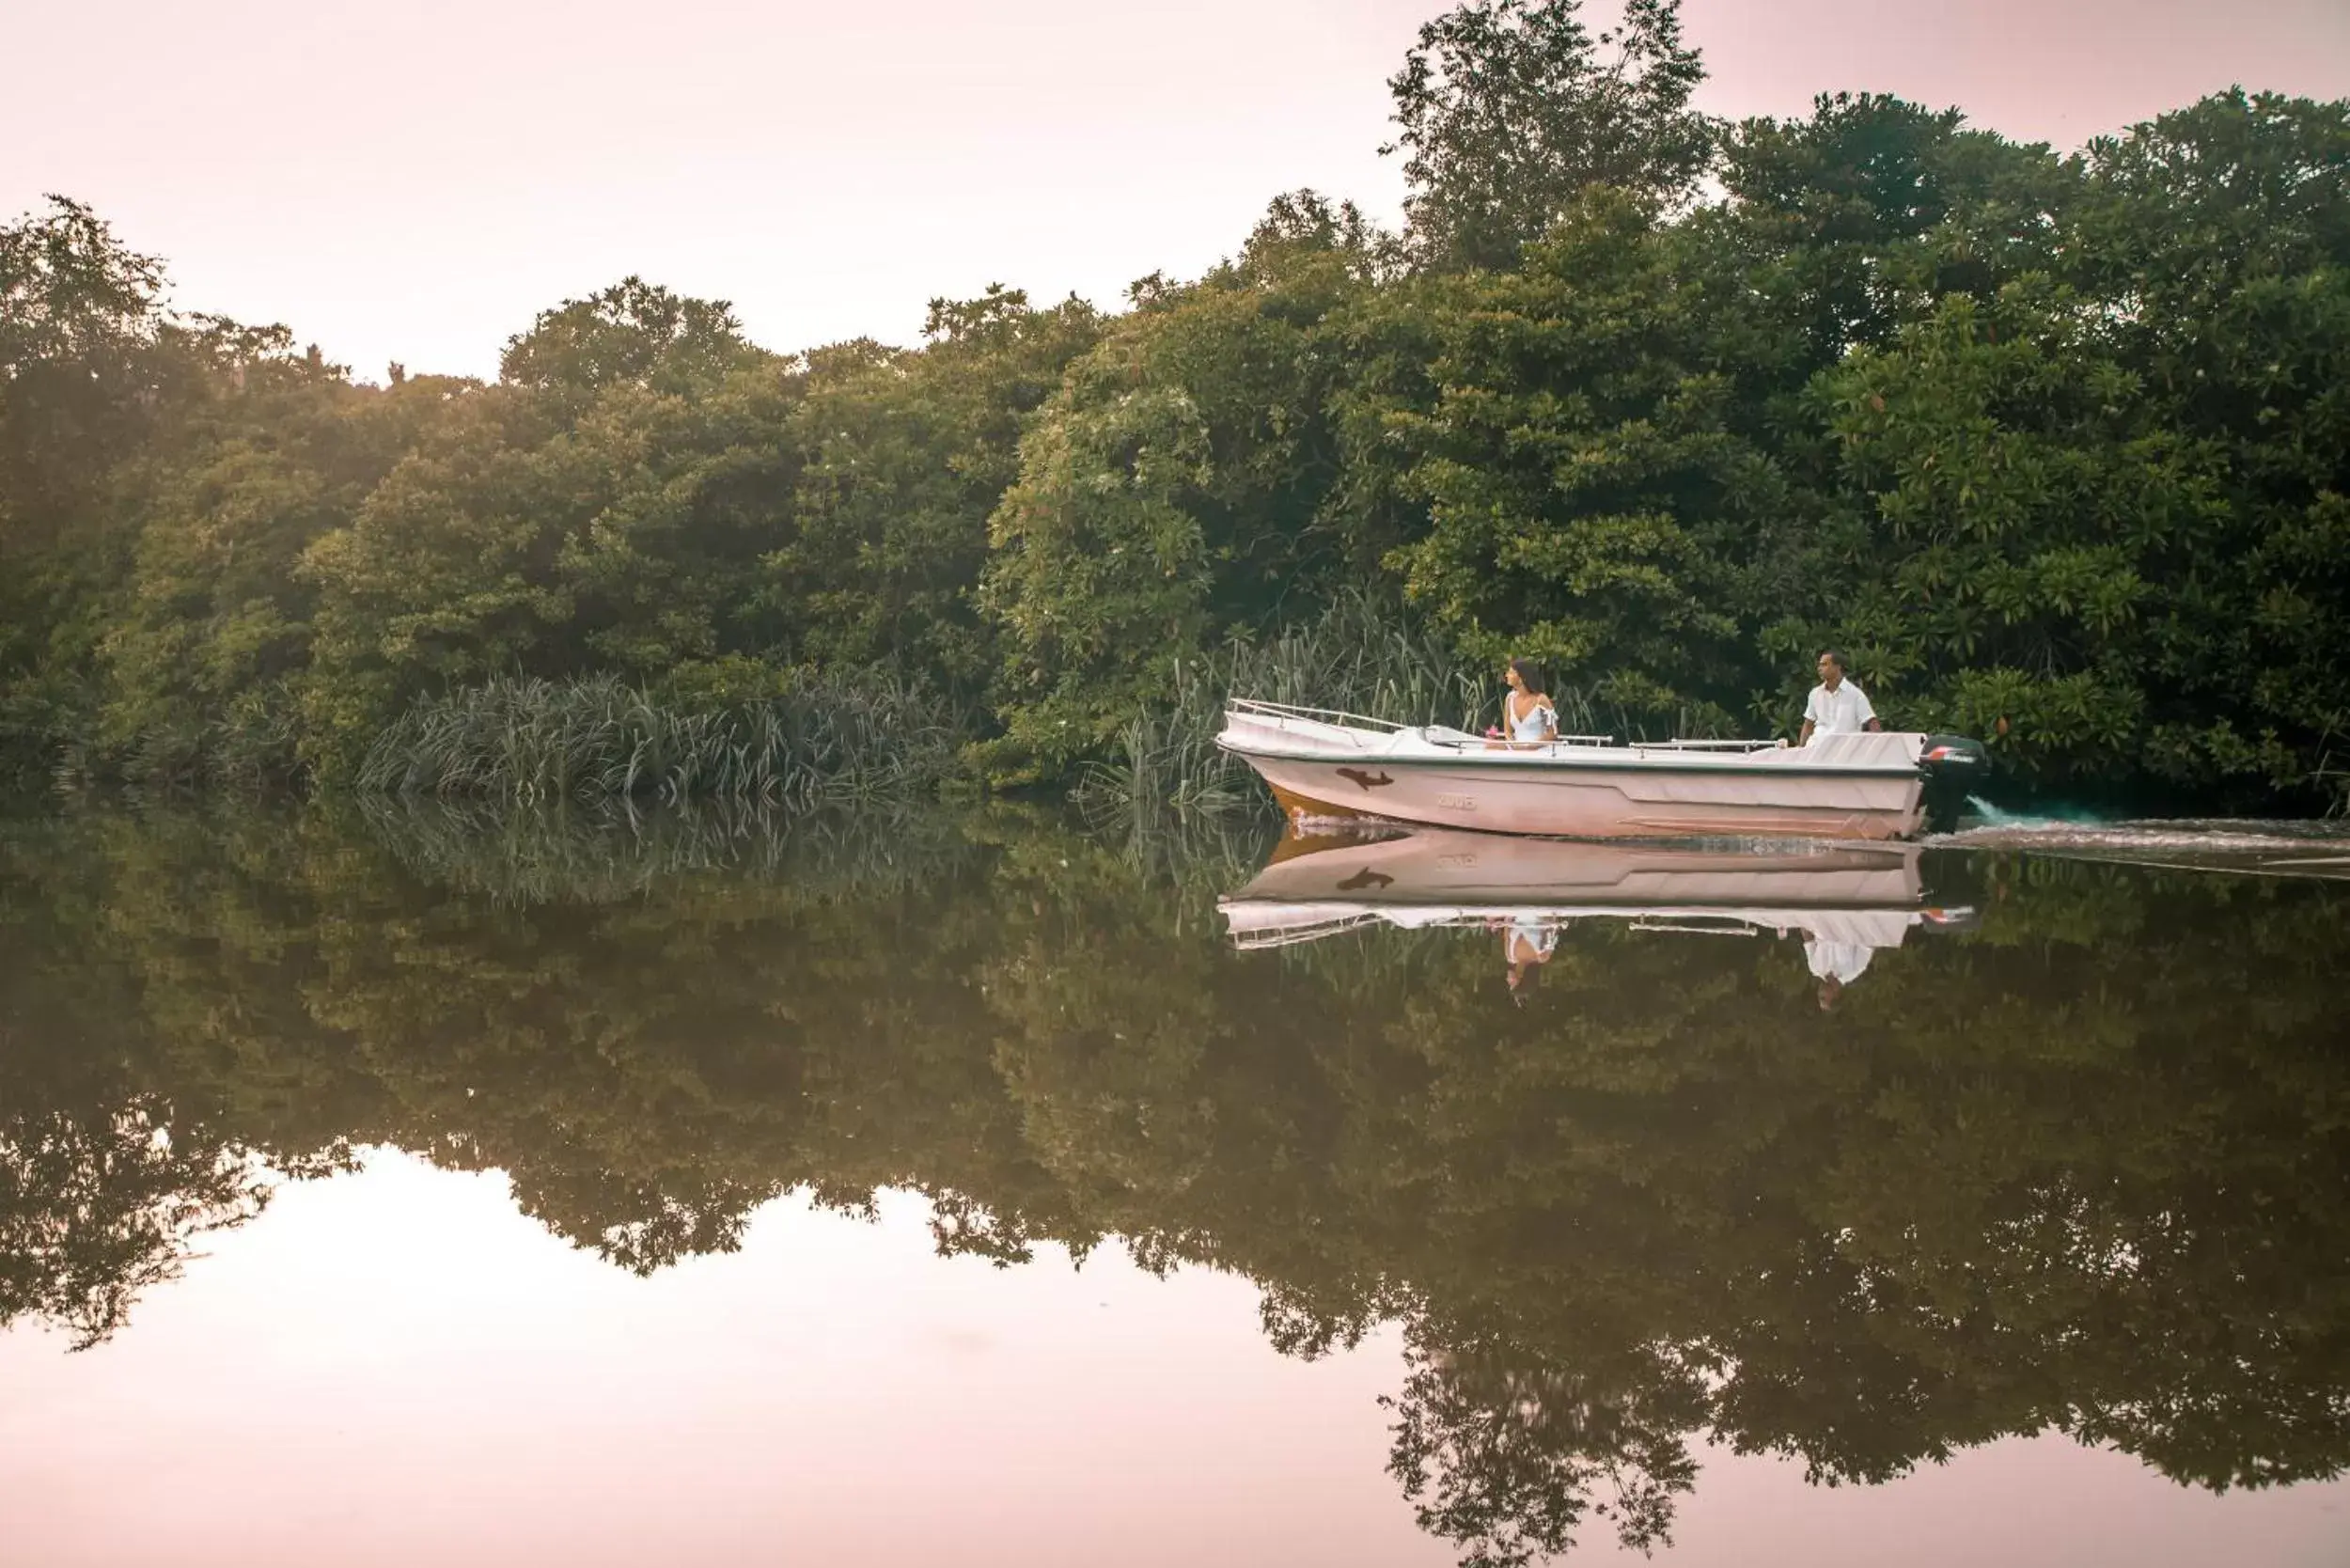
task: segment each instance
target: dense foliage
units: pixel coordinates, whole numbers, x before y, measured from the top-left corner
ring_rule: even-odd
[[[1581,1537],[1662,1538],[1704,1440],[1795,1457],[1825,1482],[1874,1482],[2002,1435],[2055,1431],[2126,1450],[2184,1483],[2224,1489],[2332,1476],[2350,1464],[2350,1082],[2343,885],[1941,853],[1927,873],[1938,898],[1980,906],[1980,927],[1884,949],[1827,1013],[1795,944],[1584,919],[1569,926],[1523,1007],[1486,931],[1359,931],[1284,951],[1233,953],[1211,899],[1253,870],[1257,852],[1145,861],[1023,815],[776,824],[744,813],[493,813],[473,803],[376,798],[365,832],[306,817],[57,817],[0,826],[0,1320],[49,1321],[85,1341],[118,1331],[207,1229],[249,1218],[279,1179],[335,1170],[369,1144],[509,1175],[517,1205],[573,1243],[636,1271],[733,1245],[758,1205],[796,1187],[854,1212],[886,1186],[927,1195],[940,1248],[1014,1263],[1117,1238],[1149,1266],[1234,1270],[1261,1288],[1267,1336],[1308,1356],[1396,1322],[1408,1353],[1391,1413],[1391,1468],[1424,1522],[1478,1562],[1519,1562]]]
[[[858,342],[780,355],[745,342],[730,310],[634,279],[550,310],[509,344],[495,382],[404,374],[360,384],[288,336],[168,308],[160,269],[69,200],[0,229],[0,764],[22,776],[343,783],[411,705],[495,678],[621,681],[689,721],[798,671],[919,689],[975,770],[1001,781],[1073,776],[1170,699],[1179,668],[1292,632],[1349,595],[1381,600],[1461,659],[1534,653],[1563,685],[1637,730],[1784,730],[1819,646],[1843,646],[1879,709],[1900,725],[1981,733],[2022,778],[2217,800],[2284,789],[2309,804],[2343,796],[2350,646],[2350,106],[2230,91],[2062,156],[1892,99],[1824,95],[1810,117],[1720,125],[1689,106],[1702,70],[1670,0],[1640,0],[1613,34],[1587,30],[1575,0],[1474,0],[1430,24],[1393,82],[1410,223],[1395,236],[1310,191],[1280,196],[1230,260],[1193,282],[1143,278],[1123,313],[1033,305],[1016,289],[933,303],[921,348]]]

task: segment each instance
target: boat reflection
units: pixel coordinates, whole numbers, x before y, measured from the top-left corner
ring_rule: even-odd
[[[1560,928],[1585,918],[1621,919],[1651,931],[1800,936],[1825,1009],[1864,973],[1879,949],[1899,947],[1912,930],[1965,926],[1973,920],[1971,909],[1926,905],[1918,846],[1844,841],[1655,842],[1544,839],[1432,829],[1385,835],[1288,835],[1250,883],[1218,902],[1236,947],[1246,951],[1314,941],[1371,924],[1408,929],[1480,928],[1500,933],[1512,993],[1522,996],[1555,949]]]

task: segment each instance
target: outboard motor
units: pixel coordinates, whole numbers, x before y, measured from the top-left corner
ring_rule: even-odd
[[[1937,934],[1963,934],[1973,931],[1981,924],[1978,911],[1971,905],[1944,905],[1921,909],[1919,913],[1918,929],[1924,933]]]
[[[1964,801],[1986,781],[1990,771],[1990,756],[1982,742],[1953,734],[1928,734],[1924,740],[1919,762],[1927,776],[1923,801],[1929,829],[1944,832],[1954,824]]]

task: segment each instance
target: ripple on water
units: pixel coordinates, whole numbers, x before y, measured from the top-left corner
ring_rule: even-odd
[[[2104,822],[2010,814],[1988,808],[1959,830],[1927,839],[1935,847],[2014,850],[2075,857],[2263,874],[2327,877],[2350,880],[2350,820],[2162,819]]]

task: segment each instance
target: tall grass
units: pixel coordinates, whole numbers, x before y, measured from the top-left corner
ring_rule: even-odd
[[[1111,759],[1087,770],[1074,793],[1090,817],[1126,822],[1170,814],[1184,817],[1254,808],[1265,798],[1247,768],[1214,745],[1229,699],[1239,698],[1334,709],[1402,725],[1439,724],[1474,731],[1499,716],[1502,688],[1497,670],[1463,659],[1442,641],[1413,624],[1395,605],[1368,595],[1349,595],[1336,602],[1322,617],[1263,642],[1236,641],[1216,655],[1178,665],[1166,701],[1134,716]],[[1591,705],[1581,692],[1553,691],[1562,730],[1590,730]]]
[[[417,701],[373,742],[356,776],[361,793],[475,799],[525,806],[611,798],[666,802],[722,798],[789,809],[905,799],[936,786],[951,767],[957,735],[930,698],[911,686],[792,671],[773,695],[707,706],[661,698],[608,675],[560,681],[508,677]]]

